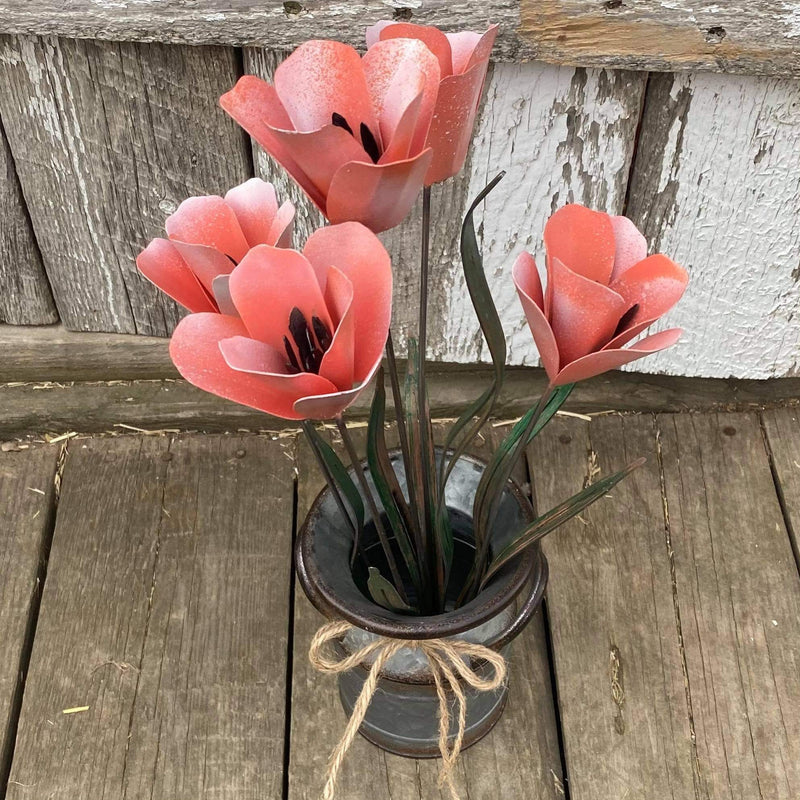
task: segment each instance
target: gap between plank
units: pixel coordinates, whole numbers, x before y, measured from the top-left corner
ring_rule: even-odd
[[[566,760],[565,743],[561,718],[559,696],[556,675],[555,660],[550,621],[547,603],[546,592],[541,604],[546,650],[553,704],[556,732],[561,768],[561,778],[551,773],[557,791],[564,795],[566,800],[570,800],[570,791]],[[535,482],[527,450],[525,456],[525,470],[526,480],[529,487],[529,497],[535,515],[538,515],[538,504],[535,493]]]
[[[289,592],[287,634],[285,685],[284,734],[283,763],[282,796],[283,800],[289,800],[289,791],[291,747],[291,724],[294,653],[294,624],[296,593],[296,575],[294,561],[294,551],[298,531],[299,513],[299,479],[297,463],[297,453],[300,437],[299,433],[294,436],[293,459],[294,464],[291,544],[289,574]]]
[[[640,137],[642,132],[645,116],[651,73],[647,71],[645,78],[637,123],[633,141],[633,146],[626,181],[625,193],[621,215],[627,215],[630,198],[632,179],[634,175],[639,152]]]
[[[778,472],[765,423],[762,414],[758,413],[758,420],[774,486],[786,530],[794,557],[797,570],[800,576],[800,541],[792,523],[785,496]]]
[[[677,582],[674,550],[672,544],[672,535],[668,500],[661,442],[661,433],[658,417],[653,414],[653,423],[664,522],[665,543],[668,557],[674,613],[682,674],[683,674],[692,753],[693,757],[692,773],[695,786],[695,794],[699,796],[699,789],[701,785],[700,764],[697,746],[692,695],[682,629],[681,613]]]
[[[23,644],[20,654],[16,685],[14,689],[5,747],[0,756],[0,800],[5,800],[14,756],[18,726],[23,700],[26,680],[31,658],[36,632],[41,602],[47,575],[48,561],[54,533],[62,479],[68,451],[68,440],[62,443],[53,477],[54,489],[51,502],[48,506],[40,550],[35,589],[32,597]]]

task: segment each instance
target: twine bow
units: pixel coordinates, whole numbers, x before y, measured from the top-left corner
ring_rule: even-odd
[[[342,637],[355,626],[345,621],[335,621],[322,626],[315,635],[310,646],[309,658],[314,668],[323,673],[334,674],[345,672],[365,662],[373,653],[377,653],[352,712],[344,733],[330,756],[322,800],[333,800],[338,772],[349,749],[363,721],[376,690],[381,671],[391,657],[404,648],[420,650],[427,658],[436,688],[439,705],[439,747],[443,761],[439,779],[439,787],[446,785],[453,800],[459,800],[452,778],[452,770],[462,747],[466,724],[467,701],[460,681],[479,691],[494,691],[503,684],[506,676],[506,662],[502,655],[486,646],[457,639],[404,640],[385,637],[379,637],[354,653],[341,658],[324,650],[327,644]],[[449,747],[450,712],[447,694],[448,689],[457,700],[457,731],[453,744]],[[492,666],[491,677],[483,678],[463,659],[465,655],[469,659],[483,660]]]

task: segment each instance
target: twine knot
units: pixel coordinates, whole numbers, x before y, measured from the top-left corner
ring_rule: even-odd
[[[465,733],[467,704],[461,681],[478,691],[494,691],[504,684],[506,673],[506,662],[502,655],[486,646],[458,639],[409,640],[380,637],[349,655],[341,657],[324,648],[327,644],[342,637],[355,626],[345,621],[336,621],[323,625],[315,634],[310,647],[309,658],[314,668],[323,673],[336,674],[348,671],[363,663],[368,674],[341,739],[330,755],[322,800],[333,800],[337,776],[345,756],[363,721],[376,690],[381,671],[391,657],[404,648],[418,649],[426,656],[435,684],[439,705],[439,747],[443,761],[439,779],[439,787],[446,785],[453,800],[459,800],[452,778],[452,770],[461,750]],[[457,732],[451,747],[449,744],[450,712],[447,696],[448,689],[457,701]],[[489,677],[483,678],[471,666],[471,659],[487,662],[493,669]],[[376,653],[373,664],[368,667],[365,661]]]

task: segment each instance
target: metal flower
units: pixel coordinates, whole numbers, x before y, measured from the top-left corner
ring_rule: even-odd
[[[467,31],[446,34],[434,27],[401,22],[381,21],[367,29],[366,38],[370,50],[384,42],[399,38],[423,41],[439,61],[440,83],[433,117],[427,139],[427,145],[433,148],[434,156],[425,178],[426,186],[442,181],[457,174],[463,168],[472,134],[475,119],[488,67],[489,57],[499,28],[495,24],[482,34]]]
[[[224,198],[217,196],[190,197],[164,223],[169,239],[155,238],[137,258],[137,266],[142,274],[167,294],[192,312],[211,312],[226,311],[230,306],[227,286],[229,274],[250,249],[261,244],[289,247],[291,243],[295,208],[288,200],[279,207],[273,185],[257,178],[253,178],[229,191]]]
[[[533,256],[526,252],[521,253],[513,266],[513,278],[544,367],[553,386],[568,384],[594,376],[670,346],[677,342],[682,332],[678,327],[648,336],[629,348],[622,348],[656,321],[677,303],[688,284],[688,273],[662,254],[647,256],[647,241],[629,219],[591,210],[574,203],[562,208],[552,215],[545,226],[544,239],[547,257],[547,288],[544,294]]]
[[[331,222],[358,221],[377,233],[395,226],[405,218],[420,191],[433,154],[425,142],[432,119],[440,78],[438,60],[421,41],[399,39],[380,43],[362,57],[351,47],[335,41],[308,41],[296,49],[275,71],[273,85],[249,74],[242,77],[232,90],[222,96],[219,104],[281,164]]]
[[[379,366],[391,319],[392,277],[389,255],[376,236],[361,224],[352,222],[318,229],[309,238],[302,253],[261,244],[248,252],[231,274],[229,284],[231,313],[199,313],[186,316],[177,326],[170,345],[171,358],[184,378],[203,390],[286,419],[327,419],[339,415],[365,388]]]

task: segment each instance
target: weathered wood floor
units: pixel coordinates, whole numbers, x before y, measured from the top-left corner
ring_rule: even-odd
[[[306,658],[309,640],[321,620],[294,585],[290,559],[293,531],[321,483],[306,450],[291,434],[277,437],[241,434],[77,438],[0,453],[0,792],[8,800],[257,800],[318,798],[326,757],[344,726],[333,680],[313,673]],[[545,610],[513,647],[510,705],[496,731],[464,755],[457,776],[464,799],[497,799],[797,799],[800,795],[800,585],[797,532],[800,523],[800,417],[794,408],[754,413],[630,415],[556,419],[529,454],[532,487],[543,507],[642,454],[647,465],[546,543],[551,572]],[[359,739],[343,770],[338,798],[359,800],[440,798],[436,764],[387,756]]]

